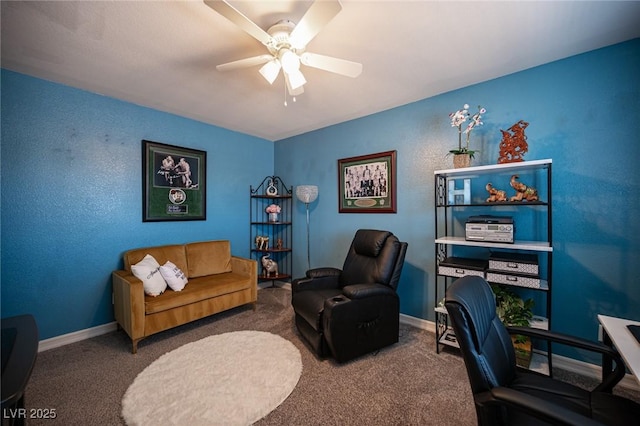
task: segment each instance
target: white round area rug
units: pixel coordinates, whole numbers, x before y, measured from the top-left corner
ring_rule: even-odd
[[[281,337],[267,332],[251,331],[239,331],[212,336],[183,346],[160,357],[139,374],[124,395],[122,402],[122,416],[128,425],[248,425],[264,417],[284,401],[294,389],[301,375],[302,365],[300,352],[292,343]]]

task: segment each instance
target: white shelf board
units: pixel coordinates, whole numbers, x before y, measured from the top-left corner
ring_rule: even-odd
[[[545,317],[534,315],[530,323],[530,327],[545,330],[549,329],[548,323],[548,319]],[[439,307],[434,308],[434,311],[443,314],[448,315],[448,312],[445,307],[437,306]]]
[[[436,238],[435,243],[439,244],[456,245],[481,247],[498,248],[517,250],[524,250],[544,252],[552,252],[553,249],[548,242],[540,241],[515,241],[515,243],[500,243],[476,241],[469,241],[462,237],[445,236],[445,237]]]
[[[550,375],[549,370],[548,358],[546,353],[534,350],[529,368],[529,370],[537,372],[546,375]]]
[[[436,312],[448,315],[448,312],[445,307],[441,306],[439,306],[434,309],[435,311]]]
[[[507,283],[503,282],[487,281],[491,284],[505,285],[513,287],[517,287],[525,289],[530,289],[537,290],[548,291],[549,289],[548,281],[542,279],[541,278],[539,287],[536,287],[518,284],[519,283],[511,282]]]
[[[448,328],[439,339],[439,343],[450,346],[454,347],[459,348],[459,344],[458,343],[455,335],[452,329]],[[452,339],[454,340],[449,340]]]
[[[541,160],[536,160],[513,163],[496,164],[492,165],[476,166],[464,168],[459,168],[440,170],[435,170],[433,175],[462,175],[466,176],[471,174],[494,171],[499,172],[510,171],[525,168],[530,168],[538,166],[546,166],[552,163],[552,159],[543,159]]]
[[[543,317],[534,315],[530,322],[530,327],[545,330],[549,330],[548,319],[548,318]]]

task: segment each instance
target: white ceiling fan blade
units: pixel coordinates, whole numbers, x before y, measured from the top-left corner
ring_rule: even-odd
[[[266,54],[257,56],[243,59],[223,64],[217,65],[216,69],[221,72],[228,71],[260,65],[268,62],[274,59],[272,55]]]
[[[272,85],[278,75],[281,68],[281,65],[279,60],[274,57],[271,61],[267,62],[264,66],[260,68],[259,73]]]
[[[289,74],[283,72],[288,91],[289,95],[292,96],[296,96],[301,94],[305,92],[303,86],[306,81],[303,76],[301,72],[297,71],[305,82],[303,83],[297,87],[294,88],[290,78]]]
[[[339,74],[354,78],[360,75],[362,71],[362,64],[346,60],[307,52],[304,52],[300,57],[301,63],[308,66]]]
[[[307,11],[300,21],[295,27],[291,34],[289,39],[292,46],[298,49],[302,49],[318,34],[320,30],[340,12],[342,7],[338,0],[330,1],[315,1]]]
[[[235,24],[250,35],[258,40],[266,46],[271,40],[271,36],[265,31],[243,14],[228,3],[228,2],[220,0],[204,0],[205,4]]]

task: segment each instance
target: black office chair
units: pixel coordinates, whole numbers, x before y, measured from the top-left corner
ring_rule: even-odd
[[[1,374],[2,416],[2,425],[24,425],[27,417],[24,402],[26,389],[37,358],[39,337],[37,324],[33,316],[29,314],[25,314],[1,319],[1,338],[2,370]]]
[[[408,244],[401,242],[391,232],[360,229],[356,233],[342,268],[317,268],[306,271],[306,278],[297,279],[292,282],[292,301],[297,329],[319,357],[323,358],[332,355],[335,360],[341,363],[398,342],[399,332],[399,298],[396,292]]]
[[[495,297],[489,285],[482,277],[466,276],[453,282],[446,291],[445,304],[464,359],[474,398],[479,425],[517,425],[564,424],[584,426],[594,424],[617,425],[631,425],[640,423],[640,405],[630,400],[611,394],[611,390],[625,374],[623,361],[616,351],[602,344],[558,333],[525,327],[505,327],[496,314]],[[549,377],[516,367],[515,354],[509,333],[525,335],[596,352],[613,360],[617,366],[592,392]]]

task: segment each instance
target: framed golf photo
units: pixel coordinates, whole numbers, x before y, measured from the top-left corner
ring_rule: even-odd
[[[143,196],[143,222],[161,221],[206,220],[206,151],[192,149],[143,140],[142,144]]]

